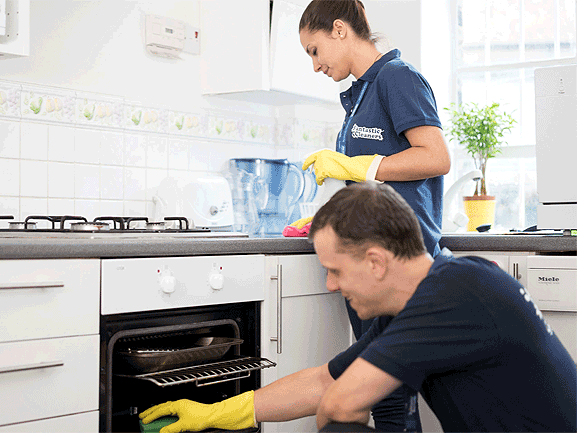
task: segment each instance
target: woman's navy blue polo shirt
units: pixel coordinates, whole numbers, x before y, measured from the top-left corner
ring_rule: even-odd
[[[403,132],[411,128],[426,125],[442,128],[438,115],[433,92],[425,78],[411,65],[401,60],[399,50],[395,49],[387,53],[371,66],[364,75],[354,82],[349,89],[341,93],[341,102],[348,116],[351,112],[365,82],[369,83],[367,89],[355,114],[352,118],[346,137],[346,155],[351,156],[376,154],[388,156],[398,153],[411,147]],[[402,195],[415,212],[420,222],[425,244],[429,253],[434,256],[440,251],[438,243],[441,236],[442,214],[443,176],[415,181],[391,181],[387,183]]]

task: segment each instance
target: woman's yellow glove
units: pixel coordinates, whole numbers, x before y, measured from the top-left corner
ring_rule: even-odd
[[[305,225],[312,221],[313,217],[311,216],[309,217],[307,217],[299,219],[290,224],[290,226],[295,227],[298,229],[302,229]]]
[[[161,429],[159,433],[177,433],[187,431],[199,431],[209,428],[232,430],[246,429],[256,426],[254,411],[254,391],[249,391],[221,402],[207,405],[184,399],[173,402],[168,402],[154,406],[146,410],[139,415],[143,423],[147,424],[163,416],[174,415],[178,416],[179,420]]]
[[[342,180],[351,180],[357,182],[363,182],[367,180],[375,180],[376,174],[381,161],[385,157],[378,155],[366,155],[350,157],[335,151],[324,149],[314,153],[307,158],[303,164],[302,169],[305,170],[313,164],[317,184],[321,186],[326,178],[332,178]]]

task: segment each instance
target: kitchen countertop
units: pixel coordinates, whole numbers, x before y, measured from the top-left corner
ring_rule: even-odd
[[[218,238],[140,239],[136,240],[118,239],[84,239],[0,238],[0,259],[96,258],[114,258],[209,255],[252,254],[297,254],[314,252],[313,247],[306,238],[293,238],[271,237],[269,238]],[[440,245],[454,251],[517,251],[540,252],[564,252],[577,253],[577,237],[573,236],[526,234],[499,235],[483,234],[449,234],[442,237]]]

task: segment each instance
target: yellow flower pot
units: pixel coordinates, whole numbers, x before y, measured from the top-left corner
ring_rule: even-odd
[[[465,196],[463,197],[465,213],[469,219],[467,226],[467,231],[476,231],[476,228],[482,225],[487,224],[494,225],[495,203],[495,196],[482,195],[484,196]]]

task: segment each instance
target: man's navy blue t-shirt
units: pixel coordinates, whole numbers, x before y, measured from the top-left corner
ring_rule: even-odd
[[[412,147],[403,133],[408,129],[420,126],[429,126],[442,127],[437,111],[436,103],[433,92],[425,78],[411,65],[400,58],[401,54],[399,50],[393,49],[377,61],[346,91],[341,93],[341,102],[348,117],[356,103],[364,83],[368,81],[368,87],[354,116],[346,137],[346,155],[351,156],[379,154],[389,157]],[[443,176],[414,181],[388,181],[387,184],[394,188],[407,201],[419,219],[427,251],[434,256],[440,252],[438,245],[441,235]]]
[[[402,311],[395,318],[376,318],[371,327],[356,344],[329,362],[329,371],[335,380],[359,356],[421,393],[441,423],[444,431],[534,431],[577,432],[577,366],[552,330],[524,287],[493,263],[478,257],[449,258],[439,255],[428,273]]]

